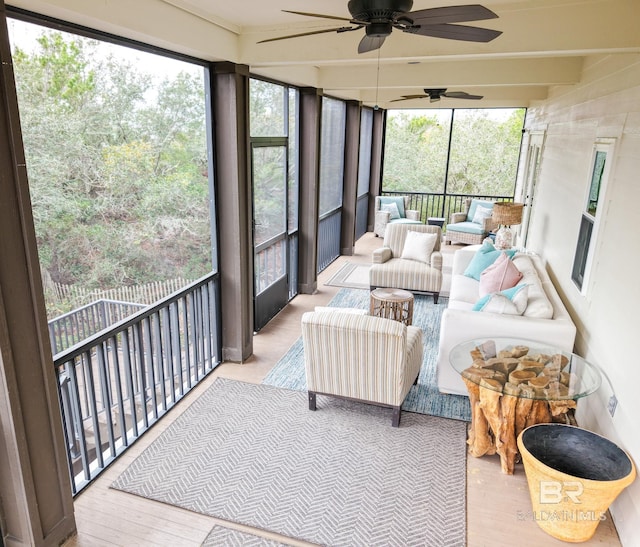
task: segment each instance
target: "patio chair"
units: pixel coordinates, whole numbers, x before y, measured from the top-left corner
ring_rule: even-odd
[[[446,227],[445,238],[445,243],[481,244],[488,235],[497,228],[497,224],[492,220],[492,213],[494,203],[486,200],[474,199],[468,198],[465,202],[465,211],[452,213],[450,220]]]
[[[420,211],[408,209],[409,203],[409,196],[376,196],[375,201],[375,219],[374,232],[377,237],[384,237],[387,224],[423,224],[420,220]]]
[[[399,427],[401,406],[411,387],[417,380],[423,360],[423,335],[421,329],[392,319],[334,311],[306,312],[302,317],[302,332],[306,377],[310,410],[316,410],[316,394],[346,398],[392,408],[392,426]]]
[[[388,288],[404,289],[414,293],[433,294],[435,303],[437,303],[442,284],[442,255],[440,251],[441,230],[439,226],[425,225],[414,226],[403,224],[392,224],[387,227],[384,239],[383,247],[373,250],[372,265],[369,271],[369,281],[371,289],[383,287]],[[421,243],[420,236],[412,234],[408,237],[409,232],[417,232],[425,236]],[[416,246],[411,248],[414,241]]]

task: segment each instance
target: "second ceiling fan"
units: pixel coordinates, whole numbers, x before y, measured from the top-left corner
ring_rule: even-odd
[[[425,94],[413,95],[405,95],[399,99],[395,99],[389,102],[394,102],[406,100],[428,98],[432,103],[438,101],[443,97],[447,98],[479,100],[483,98],[483,96],[477,95],[473,95],[463,91],[454,91],[448,92],[447,89],[424,89]]]
[[[492,19],[498,17],[494,12],[479,4],[441,7],[412,11],[413,0],[349,0],[348,7],[351,18],[287,10],[285,12],[300,15],[348,22],[351,26],[344,26],[272,38],[257,42],[262,43],[332,32],[340,33],[365,29],[365,35],[358,45],[358,53],[363,53],[379,49],[394,29],[417,35],[475,42],[489,42],[500,35],[502,31],[457,24],[464,22]]]

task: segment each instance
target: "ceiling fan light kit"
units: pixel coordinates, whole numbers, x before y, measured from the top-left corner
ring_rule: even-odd
[[[476,4],[423,9],[412,12],[413,0],[349,0],[347,7],[352,18],[286,10],[286,12],[305,16],[335,20],[346,21],[352,25],[279,37],[263,40],[257,43],[262,43],[332,32],[341,33],[365,29],[365,35],[358,45],[358,53],[364,53],[379,49],[394,29],[416,35],[474,42],[490,42],[502,33],[496,30],[457,24],[464,22],[492,19],[498,17],[495,13],[482,5]]]

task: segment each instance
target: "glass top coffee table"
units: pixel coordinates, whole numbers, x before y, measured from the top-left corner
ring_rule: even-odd
[[[512,474],[517,454],[516,438],[522,430],[537,423],[554,422],[570,423],[577,400],[594,392],[601,386],[601,375],[597,367],[575,354],[563,351],[545,344],[518,338],[488,337],[466,341],[454,347],[449,356],[450,363],[461,376],[469,391],[472,419],[468,442],[471,454],[477,457],[490,454],[500,454],[503,473]]]

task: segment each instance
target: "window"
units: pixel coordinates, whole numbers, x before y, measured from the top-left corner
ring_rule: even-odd
[[[595,146],[591,164],[590,182],[583,212],[581,216],[578,238],[571,277],[573,281],[583,294],[586,294],[588,277],[593,259],[595,244],[597,237],[597,231],[602,215],[602,208],[604,192],[609,173],[614,141],[609,139],[599,141]]]

